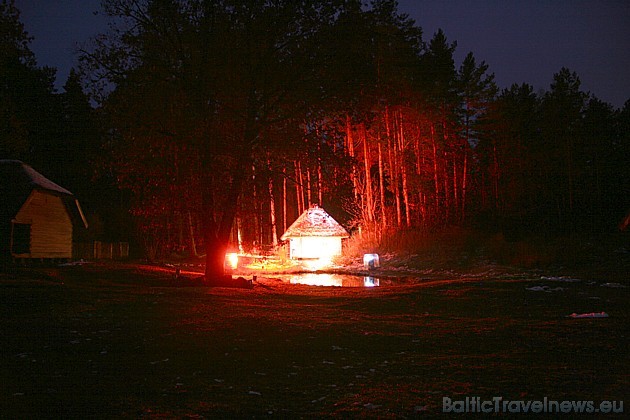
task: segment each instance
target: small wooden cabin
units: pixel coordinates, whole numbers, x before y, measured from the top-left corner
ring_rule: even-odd
[[[16,160],[0,160],[0,251],[2,258],[19,259],[72,259],[73,228],[79,222],[87,229],[87,223],[79,204],[71,192],[49,180],[28,165]]]
[[[303,213],[298,218],[287,230],[281,237],[282,240],[289,240],[289,254],[291,259],[327,259],[342,254],[342,239],[349,237],[348,232],[322,208],[316,205],[313,205]]]

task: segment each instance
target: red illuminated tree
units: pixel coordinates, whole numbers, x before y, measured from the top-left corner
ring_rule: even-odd
[[[328,1],[281,2],[253,1],[135,1],[111,0],[104,3],[107,13],[123,22],[117,31],[95,39],[95,47],[83,53],[83,59],[94,78],[112,84],[114,88],[103,103],[112,124],[116,171],[127,186],[139,192],[138,212],[148,211],[149,220],[159,220],[159,208],[169,215],[180,202],[195,207],[202,220],[206,253],[206,278],[210,280],[222,276],[224,257],[243,188],[251,177],[252,168],[258,166],[257,157],[263,157],[265,166],[269,153],[300,146],[300,137],[295,136],[296,128],[346,99],[334,97],[339,93],[335,88],[348,80],[334,73],[328,54],[331,50],[329,43],[338,38],[333,23],[348,10],[354,12],[360,3]],[[171,193],[173,186],[182,186]]]

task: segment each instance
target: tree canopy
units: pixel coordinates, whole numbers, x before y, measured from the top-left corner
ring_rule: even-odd
[[[440,29],[425,41],[421,27],[398,10],[396,1],[322,0],[104,0],[102,9],[110,18],[110,31],[93,38],[79,54],[80,72],[72,71],[61,94],[54,91],[55,69],[38,67],[16,7],[6,0],[1,5],[0,151],[4,157],[23,159],[85,196],[103,216],[114,191],[99,197],[89,185],[97,174],[104,185],[114,185],[126,192],[116,198],[122,207],[129,206],[143,250],[151,257],[205,247],[207,279],[222,276],[224,254],[230,246],[254,249],[277,245],[277,238],[309,205],[320,204],[348,227],[360,227],[367,240],[376,243],[407,229],[432,230],[452,225],[478,226],[515,239],[532,233],[565,234],[580,231],[595,232],[613,228],[628,209],[628,105],[618,111],[582,90],[577,73],[561,68],[546,92],[537,93],[527,83],[498,90],[490,64],[478,61],[472,51],[458,64],[453,57],[458,45]]]

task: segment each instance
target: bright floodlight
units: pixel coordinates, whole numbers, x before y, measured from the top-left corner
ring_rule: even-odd
[[[236,253],[230,253],[226,254],[226,261],[231,269],[234,270],[238,267],[238,254]]]
[[[379,279],[369,276],[365,276],[364,278],[363,276],[364,282],[364,286],[367,287],[378,287],[380,283]]]
[[[332,265],[331,259],[326,257],[322,257],[317,259],[308,259],[302,260],[302,264],[305,269],[311,271],[316,271],[324,269]]]
[[[364,254],[363,262],[364,264],[364,268],[371,269],[375,268],[380,267],[379,255],[377,254]]]

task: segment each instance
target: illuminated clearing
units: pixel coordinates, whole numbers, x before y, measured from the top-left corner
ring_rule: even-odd
[[[371,276],[360,276],[317,273],[302,273],[304,274],[299,274],[288,276],[288,282],[295,284],[300,284],[314,286],[352,287],[378,287],[380,283],[379,279]]]

